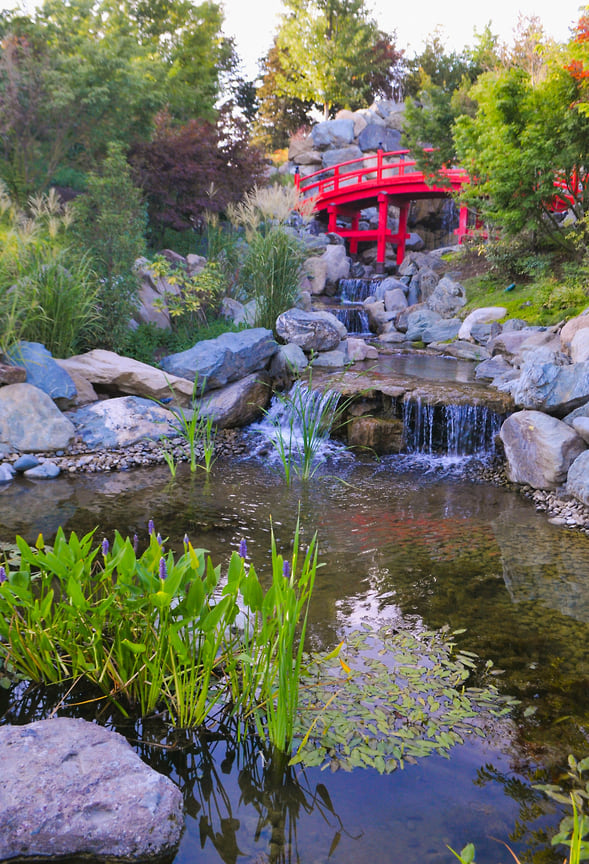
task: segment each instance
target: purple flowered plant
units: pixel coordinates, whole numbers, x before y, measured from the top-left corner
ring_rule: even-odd
[[[187,533],[185,533],[183,540],[183,541],[185,548],[188,548],[189,544],[190,546],[190,541]]]
[[[139,541],[138,535],[135,532],[133,539],[133,549],[135,554],[137,554]]]
[[[163,541],[163,539],[160,533],[158,532],[156,539],[159,545],[161,546]]]
[[[4,567],[0,565],[0,584],[6,581],[7,581],[7,576],[6,571]]]
[[[245,560],[247,556],[247,547],[246,540],[242,538],[239,545],[239,549],[238,553],[241,558]]]
[[[105,537],[102,542],[102,553],[105,558],[108,555],[109,551],[109,542]]]
[[[148,520],[148,531],[149,535],[151,535],[155,533],[155,529],[153,519]]]
[[[290,566],[288,560],[284,560],[283,565],[283,576],[286,580],[290,578]]]
[[[159,563],[159,576],[162,581],[166,579],[167,575],[167,568],[165,559],[161,556]]]

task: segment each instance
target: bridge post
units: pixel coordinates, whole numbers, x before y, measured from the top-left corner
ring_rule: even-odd
[[[405,247],[407,236],[407,225],[410,202],[401,204],[399,210],[398,236],[396,260],[397,266],[400,266],[404,259],[405,255]]]
[[[336,232],[337,228],[337,205],[329,205],[327,209],[328,211],[328,232],[332,233]]]
[[[388,215],[388,196],[383,193],[379,193],[378,198],[379,219],[377,231],[377,246],[376,273],[380,274],[384,273],[384,267],[386,255],[386,238]]]
[[[464,204],[462,204],[459,211],[459,225],[457,233],[459,245],[462,243],[464,238],[468,232],[468,207]]]
[[[356,255],[358,251],[358,237],[351,236],[349,244],[349,250],[351,255]],[[355,213],[352,218],[351,226],[352,232],[359,232],[360,213]]]

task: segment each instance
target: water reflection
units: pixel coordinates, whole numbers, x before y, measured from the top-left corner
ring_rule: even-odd
[[[266,861],[401,862],[405,864],[451,861],[445,843],[457,848],[474,841],[481,861],[504,859],[489,835],[512,840],[518,853],[540,862],[544,827],[558,823],[558,813],[544,810],[531,786],[537,770],[550,771],[565,764],[568,752],[586,755],[589,708],[589,538],[549,524],[530,504],[507,490],[463,481],[458,467],[390,457],[379,462],[355,460],[326,465],[321,476],[305,487],[294,484],[289,490],[262,460],[215,464],[210,482],[181,466],[173,483],[165,467],[31,483],[23,478],[0,489],[0,541],[11,543],[18,532],[33,541],[40,530],[49,542],[58,525],[84,533],[97,527],[106,537],[116,528],[145,537],[150,517],[172,547],[180,548],[186,530],[194,544],[209,549],[215,562],[225,563],[243,536],[262,577],[270,550],[270,514],[280,549],[287,552],[299,511],[304,538],[318,530],[321,562],[311,613],[310,632],[315,647],[334,647],[348,628],[393,621],[401,626],[466,628],[459,644],[506,670],[496,683],[523,701],[515,722],[485,743],[455,748],[449,761],[434,756],[387,778],[359,770],[350,775],[287,771],[251,741],[240,747],[223,735],[170,742],[167,730],[149,736],[144,729],[130,735],[145,759],[181,784],[186,800],[187,827],[175,862]],[[24,699],[22,713],[4,720],[22,723],[36,711],[51,711],[57,703],[37,704],[38,696],[30,692]],[[124,732],[119,717],[107,721]],[[8,707],[0,693],[0,715]]]

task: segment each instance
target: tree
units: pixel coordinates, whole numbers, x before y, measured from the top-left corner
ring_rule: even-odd
[[[254,132],[254,140],[270,151],[288,146],[289,140],[296,131],[309,124],[309,113],[313,107],[313,102],[300,99],[294,96],[286,95],[277,82],[278,77],[282,82],[292,76],[287,61],[288,55],[286,49],[280,50],[275,40],[266,57],[261,63],[262,69],[262,80],[257,92],[258,108]]]
[[[589,200],[589,118],[575,108],[580,94],[578,82],[562,66],[562,59],[555,53],[542,81],[538,82],[530,72],[517,67],[483,75],[472,90],[478,106],[474,117],[462,116],[455,122],[454,137],[458,156],[471,175],[472,180],[466,196],[474,200],[487,219],[511,234],[527,231],[535,233],[573,251],[587,249],[587,219]],[[562,217],[562,209],[568,209],[574,221],[572,228]]]
[[[249,144],[248,131],[243,121],[233,118],[228,126],[223,123],[226,113],[221,115],[216,124],[203,120],[194,119],[181,126],[174,125],[169,114],[164,112],[158,116],[153,141],[138,145],[133,151],[131,159],[137,181],[143,189],[147,198],[150,221],[157,233],[167,228],[181,230],[200,227],[205,211],[221,212],[230,201],[238,201],[246,191],[262,180],[265,170],[263,155]]]
[[[391,98],[394,92],[395,68],[401,60],[403,54],[395,49],[391,37],[379,30],[375,22],[369,17],[364,0],[285,0],[286,13],[277,37],[277,46],[281,56],[275,80],[278,94],[314,103],[322,107],[326,120],[336,109],[344,107],[354,109],[370,102],[376,93]]]

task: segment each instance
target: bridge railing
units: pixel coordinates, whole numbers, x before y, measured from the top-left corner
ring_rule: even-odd
[[[348,189],[365,184],[377,186],[385,181],[389,181],[394,178],[402,178],[406,175],[412,174],[425,180],[424,176],[418,167],[416,161],[411,155],[409,150],[386,151],[378,150],[376,154],[366,155],[329,167],[323,168],[304,177],[297,173],[295,177],[295,184],[305,198],[317,198],[333,194],[344,188]],[[441,173],[449,180],[464,181],[465,172],[461,169],[444,169]],[[433,177],[428,178],[431,182],[435,182]]]

